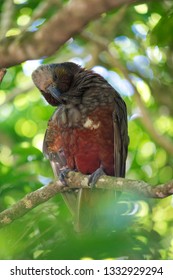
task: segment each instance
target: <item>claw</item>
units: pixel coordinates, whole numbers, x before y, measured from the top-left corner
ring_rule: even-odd
[[[102,175],[106,175],[102,167],[99,168],[94,172],[90,175],[88,182],[88,185],[92,187],[93,189],[95,185],[99,179]]]
[[[69,171],[71,171],[68,167],[64,167],[66,168],[61,169],[59,175],[59,179],[62,183],[63,185],[67,186],[67,183],[65,179],[69,177],[67,176]]]

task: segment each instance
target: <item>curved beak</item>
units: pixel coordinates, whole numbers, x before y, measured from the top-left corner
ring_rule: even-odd
[[[47,90],[48,90],[52,97],[53,97],[58,101],[61,103],[62,102],[60,97],[61,95],[60,91],[52,85],[51,85],[49,86],[48,86]]]

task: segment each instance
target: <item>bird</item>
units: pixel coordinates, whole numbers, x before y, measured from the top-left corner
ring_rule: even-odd
[[[128,134],[127,111],[126,105],[120,94],[111,86],[105,78],[91,69],[87,69],[73,62],[61,62],[63,63],[44,64],[39,66],[32,74],[32,78],[35,85],[49,104],[57,108],[49,120],[43,143],[43,153],[49,160],[56,178],[60,177],[63,181],[64,179],[66,170],[73,170],[85,174],[90,175],[89,184],[94,185],[102,174],[118,177],[125,177],[126,162],[129,140]],[[62,194],[67,205],[74,217],[74,227],[77,232],[93,232],[100,228],[108,227],[107,220],[111,225],[113,222],[116,200],[116,193],[112,190],[100,190],[92,188],[90,189],[79,189],[78,191],[70,190]]]

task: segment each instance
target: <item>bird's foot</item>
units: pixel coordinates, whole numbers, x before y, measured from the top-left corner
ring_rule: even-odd
[[[93,188],[99,179],[102,175],[106,175],[102,167],[99,168],[94,172],[90,175],[88,182],[88,185],[92,187]]]
[[[61,169],[59,175],[59,179],[62,183],[63,185],[67,186],[67,184],[66,180],[68,177],[68,173],[72,170],[67,167],[65,167]]]

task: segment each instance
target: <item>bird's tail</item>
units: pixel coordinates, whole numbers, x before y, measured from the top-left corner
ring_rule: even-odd
[[[113,229],[115,220],[116,204],[117,199],[116,198],[116,192],[112,190],[92,189],[80,189],[78,193],[78,202],[76,215],[75,222],[75,228],[77,232],[84,233],[90,233],[106,231]]]
[[[67,191],[62,194],[66,204],[70,211],[74,219],[74,224],[76,232],[85,233],[90,233],[102,231],[110,229],[114,227],[116,210],[116,204],[117,199],[116,197],[117,193],[113,190],[93,189],[80,189],[79,191],[71,190]],[[50,161],[55,177],[58,178],[59,172],[59,164],[53,161]]]

